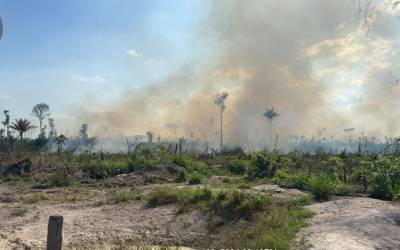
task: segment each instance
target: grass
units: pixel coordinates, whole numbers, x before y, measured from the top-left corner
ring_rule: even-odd
[[[329,200],[330,196],[334,194],[335,190],[335,183],[327,176],[313,176],[308,179],[307,185],[312,194],[317,201],[324,200]]]
[[[214,217],[222,218],[222,222],[217,225],[210,225],[210,229],[214,226],[220,226],[228,221],[237,222],[244,221],[244,227],[239,226],[237,230],[234,230],[233,238],[228,237],[227,242],[222,246],[237,249],[289,249],[290,244],[298,230],[306,225],[306,219],[312,216],[312,212],[303,208],[302,206],[311,202],[310,196],[298,196],[291,198],[286,201],[276,200],[271,197],[261,193],[253,194],[245,193],[240,190],[231,190],[203,188],[191,189],[186,189],[169,187],[167,188],[160,188],[151,193],[146,203],[147,207],[154,207],[169,204],[176,204],[181,207],[180,211],[191,209],[200,209],[211,217],[209,220],[211,224]]]
[[[33,195],[29,195],[31,196],[24,197],[23,202],[27,204],[33,204],[37,203],[41,201],[45,201],[49,200],[49,197],[45,196],[47,195],[41,194],[35,194]]]
[[[175,203],[177,203],[182,196],[184,191],[172,188],[159,188],[152,192],[146,202],[146,206],[149,207],[154,207]]]
[[[299,206],[296,206],[291,208],[285,207],[275,207],[267,212],[259,213],[251,226],[247,227],[244,231],[236,233],[230,240],[229,248],[240,249],[266,249],[264,248],[273,249],[290,249],[290,245],[299,229],[307,225],[306,219],[312,216],[313,213]]]
[[[110,204],[114,204],[128,202],[134,199],[135,199],[135,194],[131,191],[120,191],[122,192],[117,192],[112,194],[112,196],[108,199],[108,203]]]
[[[194,173],[190,175],[188,180],[188,184],[191,185],[201,184],[202,180],[202,175],[198,173]]]
[[[24,207],[19,207],[21,208],[16,208],[12,211],[11,215],[15,217],[21,217],[25,216],[26,212],[27,214],[28,209]]]

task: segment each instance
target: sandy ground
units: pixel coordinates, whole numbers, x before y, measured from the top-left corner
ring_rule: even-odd
[[[200,212],[192,212],[178,215],[175,206],[166,206],[148,209],[144,207],[140,201],[133,201],[129,203],[122,203],[111,205],[98,205],[101,192],[95,199],[91,198],[87,200],[57,204],[49,204],[49,202],[41,202],[29,205],[20,201],[14,202],[0,203],[0,249],[44,249],[46,240],[48,219],[50,215],[59,214],[64,217],[63,237],[64,249],[91,249],[90,244],[94,242],[112,242],[128,240],[142,244],[145,241],[155,245],[186,246],[195,242],[199,243],[208,241],[206,220]],[[11,214],[18,207],[28,207],[27,213],[20,217]],[[0,193],[17,194],[6,187],[0,185]]]
[[[317,213],[310,221],[310,226],[300,231],[293,249],[317,249],[321,250],[356,249],[400,249],[400,208],[389,202],[368,198],[359,197],[355,198],[350,197],[323,203],[314,204],[306,207]]]

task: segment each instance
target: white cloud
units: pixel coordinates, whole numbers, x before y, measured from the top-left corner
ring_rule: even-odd
[[[127,55],[131,57],[138,58],[143,57],[143,54],[142,54],[138,52],[133,49],[130,49],[126,51]]]
[[[0,94],[0,100],[6,101],[4,100],[10,100],[11,98],[11,96],[4,94]]]
[[[99,75],[91,76],[85,76],[78,74],[73,74],[72,76],[72,80],[78,82],[92,83],[96,83],[105,82],[106,80],[103,76]]]

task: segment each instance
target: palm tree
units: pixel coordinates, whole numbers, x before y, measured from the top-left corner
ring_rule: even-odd
[[[222,115],[224,111],[226,109],[225,102],[226,98],[227,100],[228,94],[227,92],[223,92],[223,93],[217,95],[216,100],[215,98],[214,103],[219,107],[220,113],[220,145],[221,151],[223,148],[223,141],[222,124],[223,117]]]
[[[269,132],[268,130],[271,146],[272,144],[272,122],[275,117],[279,116],[279,114],[275,111],[273,107],[271,108],[266,110],[266,112],[262,115],[268,120],[269,126]],[[268,135],[267,136],[268,138]]]
[[[23,137],[23,134],[29,130],[34,128],[37,127],[33,125],[26,119],[17,119],[11,124],[10,128],[18,132],[22,141]]]
[[[56,142],[58,147],[58,151],[61,152],[63,147],[68,140],[68,138],[64,135],[62,134],[57,137],[56,138]]]

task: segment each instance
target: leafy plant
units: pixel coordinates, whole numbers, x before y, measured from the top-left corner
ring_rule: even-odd
[[[196,173],[194,173],[190,175],[188,180],[188,184],[191,185],[201,184],[202,178],[201,174],[194,172]]]
[[[236,174],[241,175],[245,173],[247,169],[248,163],[249,162],[245,160],[235,159],[230,165],[230,172]]]
[[[326,176],[313,176],[308,179],[307,185],[309,189],[313,195],[315,199],[319,201],[322,200],[328,200],[330,197],[335,191],[335,184],[331,179],[330,177]]]

